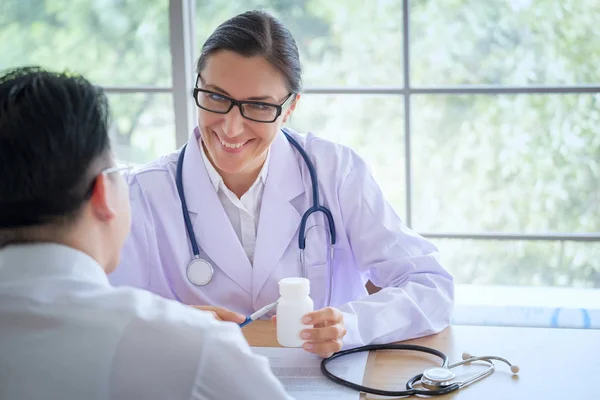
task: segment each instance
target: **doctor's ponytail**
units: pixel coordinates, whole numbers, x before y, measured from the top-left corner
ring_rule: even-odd
[[[293,93],[299,93],[302,88],[302,70],[297,45],[289,30],[279,21],[268,13],[261,11],[248,11],[232,18],[221,24],[209,37],[204,44],[197,65],[197,71],[199,75],[204,68],[208,58],[212,54],[220,50],[232,51],[245,57],[262,56],[274,67],[282,73],[286,80],[288,90]]]

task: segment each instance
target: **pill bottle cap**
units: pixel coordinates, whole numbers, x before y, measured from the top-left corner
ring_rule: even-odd
[[[282,297],[299,297],[308,296],[310,292],[310,281],[305,278],[294,277],[290,278],[285,278],[279,281],[279,292]]]

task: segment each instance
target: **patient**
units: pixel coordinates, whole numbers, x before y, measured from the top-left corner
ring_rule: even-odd
[[[108,134],[108,107],[105,95],[79,75],[49,73],[37,68],[16,69],[0,77],[0,399],[7,399],[275,399],[288,398],[281,384],[272,374],[266,359],[252,354],[237,325],[217,321],[210,313],[199,311],[136,289],[110,287],[106,274],[114,270],[119,261],[119,251],[129,231],[130,221],[128,189],[111,154]]]

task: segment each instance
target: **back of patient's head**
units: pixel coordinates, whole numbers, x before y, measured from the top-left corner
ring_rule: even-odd
[[[110,166],[110,144],[108,134],[108,107],[105,95],[81,76],[67,73],[53,73],[37,68],[23,68],[10,71],[0,77],[0,247],[12,241],[27,241],[30,232],[37,227],[64,227],[76,221],[83,206],[89,197],[95,177],[101,169]]]

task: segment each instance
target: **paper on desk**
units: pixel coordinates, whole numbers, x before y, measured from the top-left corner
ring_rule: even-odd
[[[285,348],[251,347],[255,353],[265,356],[269,359],[271,368],[276,376],[282,383],[289,395],[298,400],[308,400],[312,399],[327,400],[356,400],[360,399],[360,393],[330,381],[323,375],[320,369],[321,358],[300,348]],[[345,356],[339,359],[333,360],[328,366],[329,370],[337,376],[354,383],[362,384],[368,356],[368,351]]]

